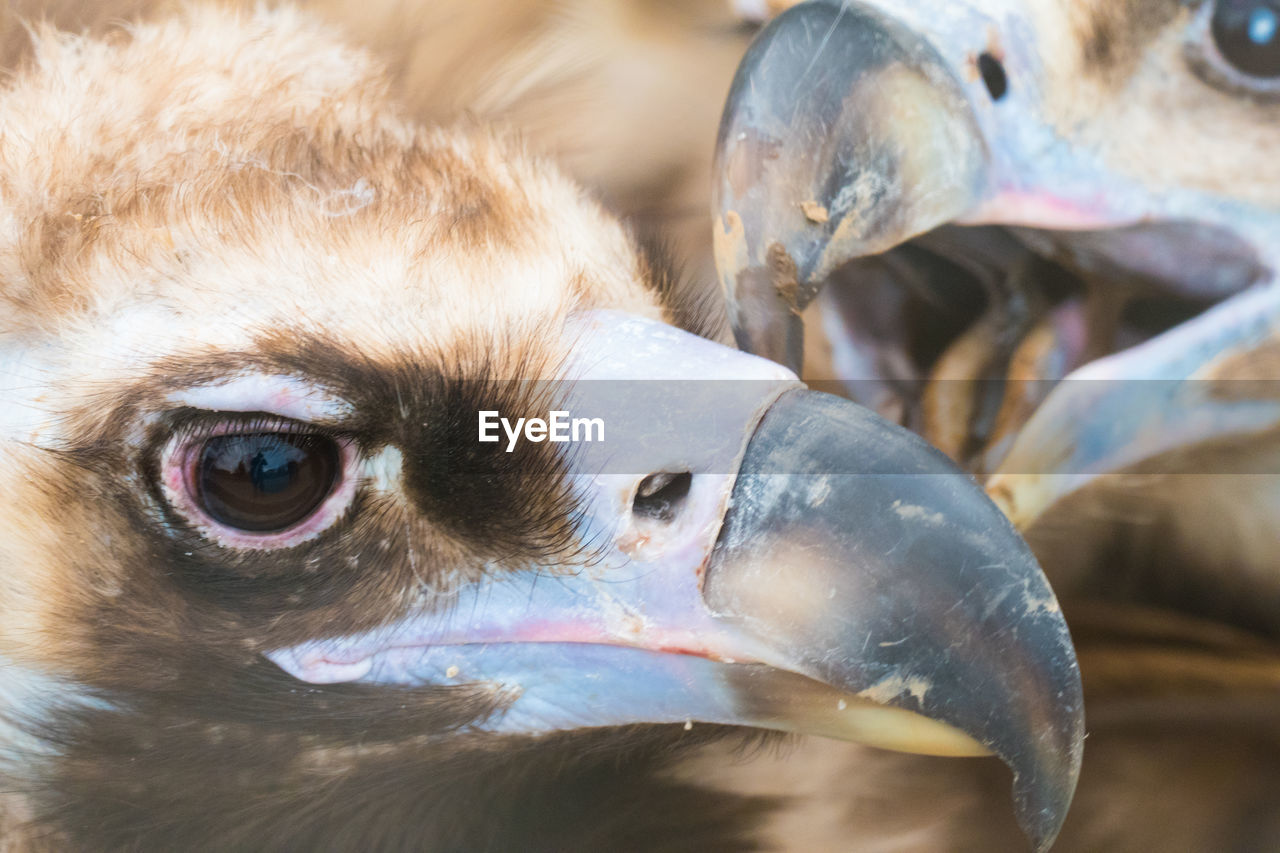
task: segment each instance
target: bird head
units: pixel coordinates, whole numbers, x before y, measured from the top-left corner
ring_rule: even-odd
[[[701,848],[741,814],[659,777],[669,756],[740,727],[812,733],[937,754],[997,753],[1014,771],[1017,812],[1039,845],[1050,842],[1072,796],[1082,732],[1078,670],[1057,604],[1031,553],[975,483],[919,439],[847,402],[805,390],[788,370],[697,335],[712,315],[590,197],[514,140],[475,125],[426,130],[402,119],[373,60],[289,9],[242,15],[194,7],[181,16],[92,38],[35,29],[35,49],[0,94],[3,452],[0,456],[0,763],[5,821],[29,836],[88,846],[619,849],[643,831]]]
[[[722,122],[715,204],[717,257],[739,343],[799,370],[805,354],[803,311],[815,313],[809,337],[826,335],[835,374],[848,381],[849,393],[910,423],[987,480],[990,491],[1022,530],[1032,528],[1050,507],[1109,473],[1168,470],[1170,458],[1199,473],[1259,472],[1258,461],[1223,463],[1222,448],[1271,431],[1280,419],[1272,386],[1279,293],[1273,283],[1280,256],[1280,176],[1267,152],[1280,104],[1280,9],[1262,0],[1080,2],[980,0],[911,3],[814,1],[782,13],[755,43],[739,70]],[[1187,465],[1187,453],[1217,453],[1216,461]]]

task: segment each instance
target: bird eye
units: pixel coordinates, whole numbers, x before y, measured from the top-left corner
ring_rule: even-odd
[[[1196,21],[1188,47],[1188,56],[1194,69],[1209,83],[1228,91],[1280,98],[1280,0],[1212,0],[1206,3]]]
[[[335,441],[324,435],[286,432],[256,432],[213,436],[205,441],[195,462],[194,483],[196,500],[203,511],[215,521],[227,527],[249,532],[275,532],[291,527],[310,516],[334,489],[341,471],[341,453]]]
[[[1215,44],[1224,58],[1241,73],[1254,77],[1267,78],[1280,77],[1280,3],[1275,0],[1217,0],[1212,15],[1211,30]]]
[[[348,513],[358,487],[361,456],[353,440],[300,422],[274,417],[211,414],[175,431],[159,454],[159,485],[168,505],[204,536],[224,547],[252,550],[289,548],[316,537]]]

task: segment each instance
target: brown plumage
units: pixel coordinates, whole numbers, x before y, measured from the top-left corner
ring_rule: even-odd
[[[5,412],[0,416],[0,850],[160,849],[749,850],[789,843],[769,836],[765,818],[787,808],[784,789],[745,794],[683,775],[704,752],[766,749],[777,738],[662,714],[603,719],[602,727],[500,728],[502,716],[541,688],[444,670],[441,679],[385,684],[340,670],[351,661],[306,655],[305,643],[383,629],[401,617],[452,617],[451,599],[479,583],[529,580],[528,599],[585,578],[608,602],[606,653],[641,651],[718,671],[744,671],[700,633],[665,635],[617,604],[600,556],[619,553],[640,565],[688,527],[695,560],[681,580],[697,597],[729,498],[720,468],[648,486],[650,470],[623,483],[619,544],[582,538],[585,500],[570,456],[531,442],[508,454],[475,442],[476,411],[534,416],[589,334],[574,323],[622,311],[648,333],[739,366],[775,395],[747,410],[744,444],[775,399],[804,400],[783,370],[659,324],[725,337],[715,300],[683,285],[666,260],[526,142],[554,150],[617,208],[681,220],[706,171],[718,84],[689,88],[686,65],[727,73],[743,37],[721,7],[678,4],[313,4],[311,9],[122,2],[118,4],[10,4],[2,33],[10,76],[0,94],[0,359]],[[975,634],[1027,666],[995,686],[997,695],[1026,678],[1061,729],[1062,748],[1021,727],[1032,784],[1047,779],[1055,815],[1075,778],[1079,734],[1078,677],[1056,605],[1025,548],[977,489],[960,475],[961,508],[984,519],[979,546],[997,548],[1021,594],[995,598]],[[994,747],[924,706],[952,688],[896,674],[852,686],[747,658],[751,678],[790,677],[757,698],[744,683],[710,695],[712,721],[774,724],[796,706],[822,724],[889,710],[874,739],[904,719],[940,752],[970,754]],[[292,521],[261,526],[254,513],[299,482],[298,472],[338,471]],[[918,440],[883,424],[876,440],[927,469],[956,473]],[[1007,616],[1035,631],[1046,665],[984,621]],[[663,531],[661,503],[701,507],[704,499],[718,514]],[[1024,699],[977,695],[980,726]],[[911,643],[870,643],[868,634],[846,656],[906,653]],[[611,697],[569,697],[564,712],[592,711]],[[628,150],[662,115],[661,145]],[[818,625],[822,601],[806,607],[799,591],[788,602]],[[675,91],[692,112],[688,123],[666,113]],[[586,629],[574,622],[562,643],[575,651]],[[378,52],[353,47],[340,32],[355,32]],[[1005,654],[964,662],[1000,669]],[[800,507],[828,500],[807,486]],[[897,525],[916,518],[882,504]],[[662,451],[695,452],[664,438]]]
[[[68,685],[38,681],[32,673],[58,673],[96,690],[125,690],[128,713],[71,712],[38,729],[68,755],[47,778],[0,770],[0,849],[129,848],[141,837],[181,846],[479,849],[842,849],[1015,850],[1022,842],[1007,809],[1008,772],[991,760],[943,763],[813,739],[746,752],[706,726],[497,746],[479,739],[451,757],[444,785],[430,732],[470,719],[488,699],[461,689],[405,707],[354,684],[298,689],[255,654],[353,611],[334,597],[355,584],[369,621],[383,618],[410,566],[379,555],[346,574],[273,575],[269,561],[236,565],[252,585],[222,583],[196,547],[163,551],[177,571],[147,573],[163,543],[128,536],[161,499],[131,490],[132,450],[153,440],[135,426],[172,388],[247,362],[275,370],[302,364],[363,395],[371,446],[401,428],[382,419],[404,387],[418,387],[406,423],[450,400],[476,409],[489,376],[536,375],[562,353],[504,346],[585,306],[606,305],[726,336],[706,287],[687,288],[608,214],[526,149],[547,151],[643,231],[661,230],[709,281],[706,197],[715,124],[730,75],[748,38],[724,2],[374,3],[322,0],[307,4],[309,16],[233,21],[214,14],[132,38],[115,22],[170,14],[183,4],[15,3],[5,13],[5,67],[22,67],[3,110],[33,124],[6,123],[4,198],[22,212],[3,242],[5,334],[78,354],[34,365],[60,399],[31,401],[42,417],[13,416],[56,455],[25,447],[4,456],[0,505],[22,509],[0,521],[0,656],[20,678],[0,685],[0,707],[36,707]],[[1276,652],[1266,639],[1220,626],[1266,621],[1269,579],[1238,570],[1240,548],[1269,566],[1268,542],[1195,536],[1182,524],[1123,530],[1125,578],[1107,581],[1115,551],[1076,549],[1081,530],[1065,512],[1058,544],[1050,523],[1036,544],[1063,584],[1083,565],[1092,579],[1067,606],[1082,657],[1093,732],[1076,807],[1056,850],[1269,849],[1274,846]],[[477,541],[502,541],[504,553],[554,550],[562,506],[553,460],[532,452],[508,470],[528,479],[488,530],[455,494],[434,497],[452,537],[409,523],[390,499],[351,543],[316,543],[312,562],[405,549],[447,560]],[[198,104],[180,155],[151,121],[156,105],[218,90],[228,99]],[[1133,60],[1125,17],[1102,16],[1082,43],[1116,69]],[[47,33],[32,41],[19,20],[46,16],[60,29],[105,34],[121,55]],[[475,297],[443,324],[423,329],[424,306],[463,283]],[[1082,498],[1077,512],[1106,528],[1133,497]],[[189,67],[174,53],[186,25],[208,39],[208,55]],[[1170,570],[1164,552],[1186,553],[1176,537],[1211,555]],[[135,51],[126,85],[99,71]],[[467,261],[474,247],[499,250],[508,265]],[[439,251],[402,256],[404,222],[417,229],[407,241]],[[1153,602],[1206,615],[1214,624],[1148,607]],[[297,102],[314,85],[325,92],[310,111]],[[446,124],[447,131],[411,130],[412,119]],[[480,828],[455,819],[469,810],[486,816]],[[356,302],[342,296],[354,278],[362,290]],[[572,243],[547,247],[546,228]],[[433,287],[410,298],[406,280]],[[157,359],[138,376],[138,353]],[[121,543],[104,558],[93,542]],[[344,246],[335,261],[320,246]]]
[[[635,803],[662,803],[674,849],[715,849],[749,825],[747,800],[696,796],[651,774],[670,735],[640,731],[594,757],[589,737],[569,755],[554,741],[524,746],[482,739],[433,763],[431,733],[469,719],[494,700],[462,688],[417,698],[339,686],[304,690],[256,655],[339,620],[352,628],[395,612],[414,573],[478,558],[546,553],[564,545],[553,533],[567,512],[544,444],[500,461],[483,515],[455,495],[434,495],[431,471],[411,476],[441,508],[430,525],[407,516],[401,490],[364,496],[363,524],[343,540],[317,539],[289,572],[250,552],[228,569],[190,527],[176,539],[138,537],[168,511],[147,461],[174,418],[164,401],[174,392],[243,368],[307,375],[357,397],[369,420],[353,432],[373,448],[442,407],[522,409],[521,398],[495,399],[489,377],[538,376],[562,355],[539,334],[575,308],[601,303],[657,318],[678,307],[658,270],[642,261],[629,234],[580,190],[514,140],[466,120],[448,130],[417,130],[402,118],[374,61],[295,11],[228,14],[198,8],[158,22],[84,38],[37,26],[3,95],[2,193],[9,223],[1,249],[6,352],[41,353],[14,369],[57,395],[16,387],[0,492],[5,510],[0,549],[0,702],[4,717],[3,825],[5,850],[270,847],[514,849],[514,832],[545,849],[640,846],[638,825],[654,828]],[[471,420],[419,438],[439,446],[474,447]],[[585,808],[610,816],[578,838],[578,815]],[[26,42],[28,32],[10,20],[10,45]],[[95,696],[111,697],[116,711],[96,710]],[[103,21],[131,10],[96,8]],[[485,819],[458,821],[470,809]]]

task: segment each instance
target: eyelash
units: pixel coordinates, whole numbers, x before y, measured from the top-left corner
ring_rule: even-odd
[[[310,433],[336,438],[334,431],[321,427],[301,423],[288,418],[261,412],[249,413],[186,410],[175,417],[168,435],[168,441],[181,441],[188,444],[206,441],[217,436],[242,432],[276,432],[294,434]]]

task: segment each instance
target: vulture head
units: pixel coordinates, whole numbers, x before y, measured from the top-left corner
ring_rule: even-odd
[[[91,38],[40,28],[0,94],[0,502],[0,833],[14,846],[96,849],[750,850],[754,820],[778,803],[722,795],[672,775],[682,758],[742,731],[795,731],[941,755],[997,754],[1013,770],[1016,813],[1037,847],[1051,842],[1073,793],[1082,730],[1078,671],[1058,605],[1031,553],[973,480],[918,438],[848,402],[804,389],[787,369],[701,338],[714,313],[675,286],[669,271],[593,200],[515,141],[476,126],[423,129],[403,119],[372,59],[290,9],[242,15],[200,7]]]
[[[717,261],[739,344],[794,368],[844,379],[844,392],[915,428],[976,474],[1041,555],[1059,594],[1131,594],[1279,634],[1280,593],[1270,521],[1276,505],[1280,303],[1280,172],[1271,151],[1280,110],[1280,7],[1270,0],[920,0],[813,1],[779,15],[750,48],[733,85],[720,132],[714,206]],[[1092,538],[1100,525],[1140,532],[1140,544],[1107,533],[1105,547]]]

